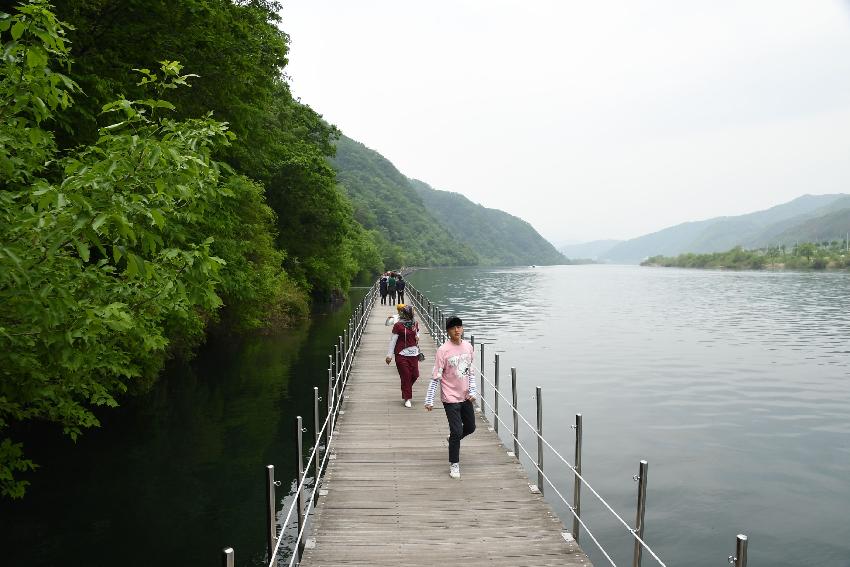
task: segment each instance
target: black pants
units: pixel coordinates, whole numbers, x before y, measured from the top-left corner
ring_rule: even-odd
[[[404,292],[403,290],[401,291],[397,291],[398,304],[399,303],[404,303]]]
[[[476,427],[473,403],[469,400],[459,403],[443,403],[449,425],[450,432],[449,441],[449,463],[459,463],[460,443],[461,439],[473,433]]]
[[[396,292],[394,289],[389,291],[389,300],[391,305],[395,305],[396,303]]]
[[[383,290],[380,292],[381,300],[381,304],[386,304],[388,292]]]

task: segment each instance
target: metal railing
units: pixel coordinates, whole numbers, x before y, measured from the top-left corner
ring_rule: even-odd
[[[532,425],[519,411],[516,367],[511,369],[511,386],[512,400],[507,400],[500,388],[500,355],[495,353],[493,382],[489,381],[483,370],[485,365],[484,344],[480,343],[479,348],[481,359],[479,370],[479,412],[488,423],[487,411],[491,413],[493,430],[499,435],[500,427],[511,432],[513,448],[508,454],[518,459],[521,450],[537,472],[537,485],[530,485],[531,490],[542,494],[549,492],[543,489],[548,486],[573,515],[571,536],[578,543],[582,528],[611,565],[616,564],[581,517],[581,494],[583,485],[627,531],[634,541],[632,566],[641,567],[644,551],[663,567],[667,566],[645,541],[645,518],[648,472],[648,462],[644,460],[639,461],[638,472],[632,478],[638,483],[635,525],[631,527],[589,483],[582,475],[582,443],[583,429],[582,414],[576,414],[576,423],[572,427],[575,431],[575,465],[571,464],[543,437],[543,411],[542,388],[536,387],[536,425]],[[449,315],[408,282],[406,289],[409,299],[437,345],[448,340],[444,325]],[[544,445],[572,472],[574,478],[573,503],[569,503],[563,494],[544,471],[543,459]],[[747,535],[738,534],[735,554],[728,557],[728,562],[736,567],[747,567]],[[537,456],[532,455],[519,440],[519,425],[522,421],[532,432],[537,441]],[[512,417],[512,425],[505,423],[500,416],[500,400],[504,401]],[[486,400],[485,386],[494,393],[492,405]],[[471,336],[470,341],[475,349],[475,337]]]
[[[281,483],[275,480],[273,465],[266,465],[266,516],[267,564],[272,567],[285,561],[284,552],[290,553],[287,563],[290,567],[300,562],[305,546],[305,530],[308,518],[320,494],[319,486],[328,461],[333,458],[330,448],[334,435],[334,428],[344,399],[344,392],[365,327],[375,303],[377,286],[373,285],[362,300],[353,310],[347,326],[332,348],[333,354],[329,354],[328,379],[325,419],[320,425],[320,404],[319,387],[314,387],[313,421],[314,440],[305,464],[303,434],[308,431],[303,426],[301,415],[296,417],[294,434],[295,458],[293,465],[296,480],[291,503],[282,521],[278,522],[276,489]],[[229,547],[222,550],[222,567],[235,567],[235,551]],[[283,545],[284,536],[293,526],[297,534],[293,542]]]
[[[289,508],[283,520],[279,522],[275,489],[281,483],[274,478],[274,465],[266,466],[266,516],[267,564],[272,567],[283,562],[282,551],[290,552],[288,566],[299,565],[305,546],[305,532],[309,516],[321,494],[320,483],[328,461],[334,457],[330,450],[336,419],[340,415],[345,389],[362,335],[376,301],[378,285],[374,285],[353,311],[346,328],[329,354],[327,408],[324,421],[320,424],[319,387],[314,387],[314,444],[304,464],[303,435],[306,431],[300,415],[296,417],[294,436],[296,459],[293,468],[296,474],[296,485]],[[512,415],[512,431],[513,451],[507,453],[519,459],[520,449],[534,465],[539,483],[530,487],[544,494],[544,482],[573,514],[572,538],[578,543],[582,527],[610,564],[616,565],[581,517],[581,486],[585,486],[626,529],[635,540],[633,566],[640,567],[644,550],[662,566],[667,567],[644,540],[644,522],[648,463],[641,460],[638,474],[633,477],[639,483],[636,522],[634,529],[606,502],[581,474],[582,414],[576,414],[575,465],[571,465],[543,436],[542,389],[536,388],[537,412],[537,426],[531,425],[519,411],[516,368],[511,368],[512,400],[508,400],[500,391],[499,370],[499,354],[495,355],[494,381],[490,382],[484,373],[484,349],[482,343],[479,348],[481,354],[479,399],[481,416],[486,420],[488,407],[494,419],[493,428],[498,433],[500,425],[508,430],[509,426],[500,417],[500,399],[504,401]],[[445,329],[446,314],[408,282],[405,292],[438,346],[447,340]],[[572,506],[543,470],[543,449],[545,445],[575,476]],[[735,567],[747,567],[747,536],[738,534],[735,553],[727,558]],[[537,438],[537,457],[533,456],[519,441],[519,421],[526,424]],[[222,550],[221,563],[223,567],[235,567],[235,550],[229,547]],[[293,526],[297,532],[294,541],[283,547],[284,536]],[[485,383],[493,392],[493,403],[486,402],[484,394]],[[312,466],[312,490],[308,495],[309,473]]]

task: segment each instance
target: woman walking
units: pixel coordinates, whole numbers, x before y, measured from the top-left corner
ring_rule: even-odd
[[[405,407],[410,408],[413,395],[412,390],[413,385],[419,376],[419,360],[418,337],[419,329],[418,324],[414,319],[413,307],[408,305],[401,309],[399,321],[394,324],[385,362],[389,365],[394,357],[400,379],[402,399]]]

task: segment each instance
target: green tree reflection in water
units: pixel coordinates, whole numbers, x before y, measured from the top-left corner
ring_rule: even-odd
[[[4,527],[0,539],[11,565],[74,565],[73,558],[87,557],[87,565],[151,565],[217,564],[222,546],[234,546],[241,565],[261,565],[265,554],[264,524],[265,466],[272,463],[282,484],[277,495],[282,503],[293,479],[295,415],[302,415],[305,423],[305,449],[313,445],[313,386],[319,386],[322,398],[327,385],[327,356],[365,290],[355,289],[342,307],[315,314],[310,322],[280,334],[239,339],[212,338],[191,364],[173,364],[150,393],[124,402],[120,408],[101,414],[102,426],[80,439],[76,446],[67,439],[49,435],[46,427],[33,426],[23,433],[43,467],[34,474],[27,497],[0,509],[0,522]]]

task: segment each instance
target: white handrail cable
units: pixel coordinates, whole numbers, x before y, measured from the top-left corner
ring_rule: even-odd
[[[308,460],[304,467],[304,472],[294,493],[294,497],[286,516],[281,524],[281,529],[269,561],[269,567],[273,567],[285,532],[285,526],[289,525],[295,506],[299,505],[300,495],[306,484],[307,474],[319,447],[315,446],[310,453]],[[365,308],[362,316],[355,326],[355,334],[358,338],[358,342],[352,341],[352,349],[359,342],[359,338],[362,334],[364,323],[371,313],[374,302],[374,285],[373,291],[365,296],[372,300],[368,302],[362,302]],[[335,433],[331,429],[328,433],[328,439],[324,457],[320,466],[319,477],[324,472],[330,452],[330,446]],[[328,426],[331,416],[339,408],[333,407],[326,417],[317,437],[320,439]],[[300,541],[307,522],[304,522],[294,543],[296,549]],[[349,374],[343,374],[343,381],[339,391],[343,393]],[[312,509],[314,499],[311,498],[304,516]],[[319,478],[315,478],[314,483],[314,491],[318,489]],[[294,552],[290,564],[291,566],[296,554]]]
[[[622,524],[633,538],[638,541],[643,548],[662,566],[666,567],[665,564],[644,540],[637,535],[636,530],[631,527],[604,499],[574,467],[554,448],[520,412],[518,408],[514,407],[511,400],[508,400],[494,384],[488,380],[482,369],[478,369],[481,380],[491,387],[507,404],[510,409],[515,410],[517,415],[546,446],[563,462],[617,520]],[[523,449],[537,468],[535,461],[523,446]],[[489,405],[486,400],[482,399],[485,405]],[[522,445],[517,438],[518,446]],[[499,422],[505,424],[500,419]],[[575,514],[572,507],[570,509]]]
[[[535,462],[535,468],[539,471],[550,487],[551,486],[563,503],[567,506],[570,511],[582,526],[598,548],[610,563],[616,567],[616,565],[585,522],[575,511],[574,507],[570,504],[544,472],[537,467]],[[518,446],[533,463],[535,459],[522,444],[518,442]],[[505,428],[510,426],[497,416],[493,415]]]

